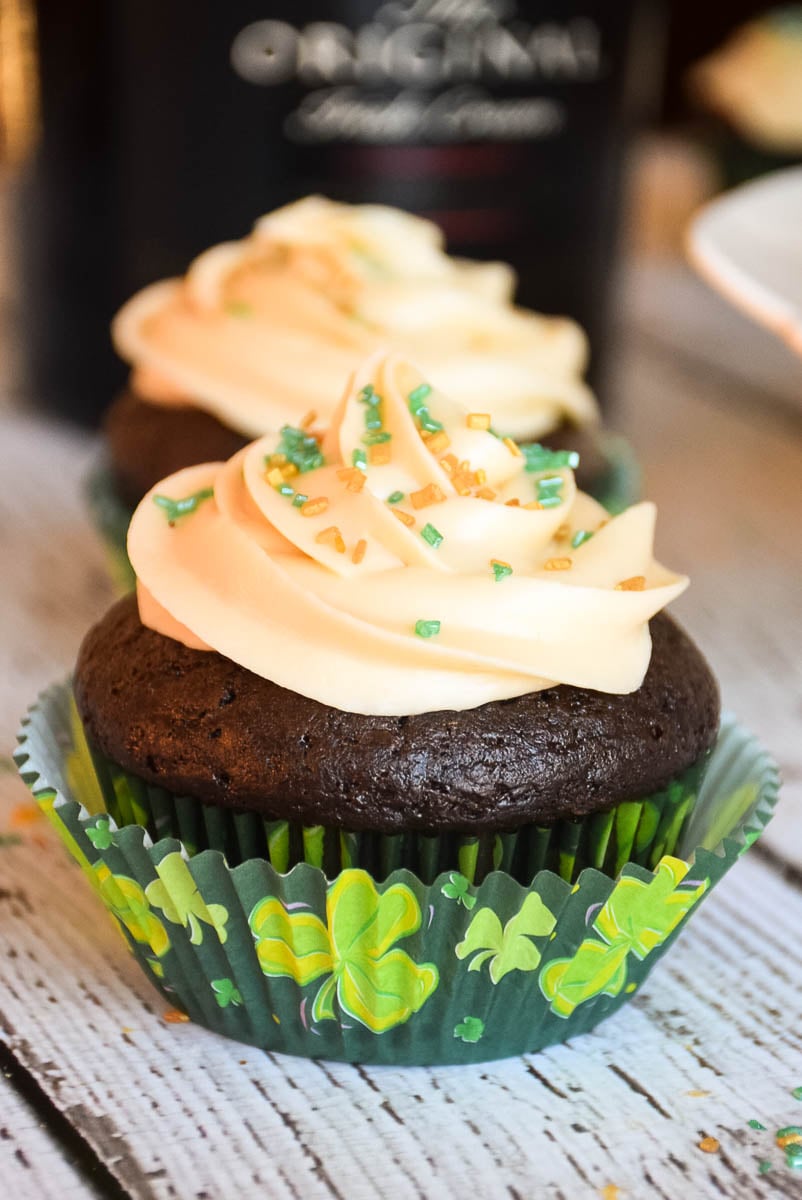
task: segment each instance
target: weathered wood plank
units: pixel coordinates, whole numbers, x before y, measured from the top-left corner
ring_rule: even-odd
[[[0,1071],[0,1179],[4,1196],[16,1200],[88,1200],[98,1194],[88,1181],[84,1173],[64,1156],[63,1148],[51,1135],[41,1117],[18,1093],[9,1079]]]
[[[0,1029],[2,1038],[136,1200],[221,1195],[232,1189],[273,1198],[437,1197],[560,1195],[582,1199],[613,1183],[627,1195],[761,1196],[760,1159],[772,1160],[772,1195],[799,1195],[799,1184],[772,1143],[772,1130],[802,1119],[802,1103],[790,1094],[802,1081],[801,967],[793,950],[798,938],[802,896],[752,855],[727,878],[637,1000],[597,1032],[542,1054],[479,1067],[405,1070],[348,1067],[261,1054],[189,1026],[163,1023],[163,1003],[145,980],[81,876],[46,832],[36,826],[25,830],[23,843],[2,850],[3,897],[0,901]],[[25,796],[14,780],[1,785],[6,811]],[[703,1136],[717,1137],[722,1149],[708,1156],[697,1148]],[[755,1132],[746,1123],[753,1117],[769,1127]]]

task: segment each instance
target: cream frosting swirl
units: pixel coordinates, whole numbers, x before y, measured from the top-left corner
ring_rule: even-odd
[[[279,685],[339,709],[382,716],[467,708],[564,683],[612,693],[631,692],[641,684],[652,652],[647,621],[688,585],[653,559],[654,506],[643,502],[612,519],[596,501],[578,491],[563,455],[521,451],[489,430],[487,414],[465,412],[400,357],[376,355],[355,374],[331,424],[319,440],[300,429],[257,440],[226,463],[190,467],[166,479],[144,498],[132,519],[127,548],[137,576],[140,614],[144,624],[197,649],[211,649]]]
[[[149,400],[172,405],[185,397],[247,436],[260,436],[315,409],[324,420],[330,418],[337,393],[359,362],[380,347],[391,347],[419,362],[431,380],[472,409],[490,404],[501,430],[519,438],[538,438],[566,419],[578,425],[597,420],[595,400],[581,378],[587,355],[584,333],[569,319],[544,317],[512,305],[515,275],[506,264],[460,261],[444,253],[441,233],[433,223],[384,206],[348,206],[312,196],[259,220],[249,238],[211,248],[193,262],[185,278],[162,281],[143,290],[123,307],[112,324],[116,350],[132,365],[134,387]]]

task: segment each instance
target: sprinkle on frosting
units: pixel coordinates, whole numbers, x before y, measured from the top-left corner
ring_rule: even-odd
[[[522,457],[522,451],[516,442],[510,437],[503,437],[503,443],[512,454],[517,457]]]
[[[615,590],[619,591],[640,592],[644,590],[646,585],[646,581],[644,575],[635,575],[619,582],[615,586]]]
[[[491,417],[489,413],[468,413],[466,420],[467,427],[471,429],[489,431],[491,424]]]
[[[360,449],[354,449],[352,452],[352,464],[360,470],[366,470],[367,458],[365,451]]]
[[[213,487],[205,487],[192,494],[177,500],[160,494],[154,494],[153,499],[154,504],[163,510],[169,523],[173,524],[179,517],[195,512],[201,503],[213,497],[214,493]]]
[[[562,491],[564,482],[562,475],[550,475],[538,479],[536,487],[537,491],[537,501],[542,509],[556,507],[562,504]]]
[[[392,456],[390,446],[386,440],[381,443],[370,445],[368,451],[368,461],[371,466],[381,466],[389,464]]]
[[[551,450],[537,443],[521,443],[520,449],[525,459],[527,472],[534,473],[565,468],[576,470],[579,464],[580,458],[578,452],[566,450]]]
[[[228,315],[239,318],[247,318],[253,316],[253,306],[245,301],[237,300],[229,300],[225,306],[225,311]]]
[[[302,473],[316,469],[324,464],[324,459],[317,437],[301,428],[285,425],[280,431],[281,439],[273,454],[266,457],[266,466],[270,468],[285,468],[289,465],[296,469],[293,473]]]
[[[275,450],[275,437],[263,437],[227,462],[187,468],[156,487],[133,515],[128,550],[137,575],[140,612],[144,624],[197,649],[211,649],[284,687],[339,709],[383,715],[463,709],[561,684],[614,693],[631,692],[641,684],[650,656],[649,619],[682,591],[686,583],[652,558],[654,507],[643,503],[611,519],[597,502],[577,491],[570,467],[527,476],[525,458],[513,454],[491,431],[468,427],[465,406],[432,387],[418,398],[453,442],[448,456],[429,454],[408,401],[421,385],[422,374],[400,358],[378,354],[358,369],[331,424],[314,446],[303,446],[301,430],[284,437],[285,449]],[[371,449],[393,448],[392,459],[379,469],[353,463],[352,451],[365,429],[365,413],[378,410],[393,440]],[[153,495],[187,498],[207,490],[210,497],[190,520],[168,529]],[[321,465],[302,473],[289,457],[296,448],[326,455]],[[560,506],[523,503],[543,479]],[[567,559],[572,533],[593,530],[593,541]],[[642,589],[623,596],[617,582],[641,578]],[[381,405],[359,400],[369,384]],[[423,647],[418,620],[430,636]],[[276,469],[276,487],[265,476]]]
[[[314,517],[319,515],[326,511],[329,506],[329,502],[328,498],[324,496],[308,500],[302,505],[300,511],[302,516],[307,517]]]
[[[414,509],[419,509],[430,506],[434,504],[445,502],[447,497],[438,484],[434,483],[429,483],[422,488],[410,493],[410,501]]]
[[[593,537],[593,531],[581,529],[574,533],[571,539],[571,544],[572,548],[577,549],[591,538]],[[558,529],[558,536],[560,535],[560,531]]]
[[[415,624],[415,633],[419,638],[428,639],[436,636],[440,633],[441,623],[439,620],[428,620],[418,619]]]
[[[421,531],[421,537],[431,546],[435,549],[439,548],[444,539],[442,534],[431,524],[427,523]]]

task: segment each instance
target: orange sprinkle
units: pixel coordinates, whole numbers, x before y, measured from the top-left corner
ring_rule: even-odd
[[[360,493],[364,486],[366,481],[366,475],[356,467],[348,467],[337,470],[337,477],[344,482],[349,492]]]
[[[394,516],[403,524],[408,527],[414,527],[415,523],[415,518],[410,514],[397,508],[393,508],[392,511]]]
[[[315,540],[316,543],[329,545],[338,553],[344,554],[346,549],[345,543],[341,533],[337,526],[330,526],[316,535]]]
[[[317,418],[317,412],[313,409],[308,411],[299,423],[299,427],[304,430],[308,429],[313,425]]]
[[[458,469],[458,461],[456,457],[452,452],[440,459],[440,465],[446,474],[450,476]]]
[[[523,507],[528,510],[542,510],[542,505],[536,500],[526,503]]]
[[[561,541],[567,540],[570,536],[570,525],[564,522],[556,531],[554,536],[556,540]]]
[[[414,492],[410,492],[410,500],[414,508],[417,510],[446,500],[446,495],[436,483],[431,483]]]
[[[705,1136],[698,1144],[699,1149],[706,1153],[716,1153],[720,1147],[719,1140],[711,1136]]]
[[[274,488],[279,486],[285,481],[280,467],[276,466],[268,470],[266,474],[266,479]]]
[[[503,438],[503,443],[514,456],[522,457],[522,452],[516,442],[510,437]]]
[[[646,581],[644,575],[640,575],[631,577],[619,582],[615,586],[615,590],[626,591],[634,591],[639,592],[645,589]]]
[[[373,445],[368,448],[368,460],[371,465],[377,466],[390,464],[391,458],[391,451],[390,442]]]
[[[544,569],[551,571],[561,571],[570,569],[572,566],[572,559],[569,557],[555,557],[547,560],[544,564]]]
[[[614,1184],[608,1184],[601,1187],[599,1194],[602,1200],[620,1200],[623,1194],[618,1186]]]
[[[352,554],[352,562],[357,565],[364,559],[367,546],[366,539],[360,539],[357,543]]]
[[[327,497],[321,497],[308,500],[300,507],[300,514],[306,517],[312,517],[320,514],[326,511],[329,506],[329,501]]]
[[[281,466],[287,462],[286,455],[282,453],[277,452],[270,455],[268,461],[268,466]]]
[[[486,431],[490,428],[491,418],[490,414],[484,413],[471,413],[467,415],[466,422],[468,428],[476,430],[482,430]]]
[[[481,486],[485,484],[487,478],[485,470],[481,468],[476,470],[475,475],[477,485]]]
[[[281,469],[282,476],[285,481],[290,478],[293,477],[299,473],[299,468],[293,463],[286,463]]]
[[[183,1012],[177,1009],[170,1009],[162,1014],[163,1021],[169,1024],[190,1023],[190,1017]]]
[[[427,449],[433,454],[439,454],[443,451],[447,450],[451,443],[447,433],[443,430],[432,433],[426,440]]]
[[[776,1144],[784,1150],[786,1146],[791,1145],[802,1144],[802,1136],[798,1133],[792,1132],[790,1133],[775,1137]]]
[[[516,507],[520,507],[521,503],[519,498],[513,498],[505,502],[506,506]]]
[[[496,492],[492,489],[488,487],[481,487],[475,493],[476,497],[482,499],[489,501],[495,500],[496,496]]]

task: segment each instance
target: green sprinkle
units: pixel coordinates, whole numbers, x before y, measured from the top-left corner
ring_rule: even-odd
[[[377,445],[386,443],[392,440],[392,435],[389,431],[383,430],[375,432],[368,432],[361,439],[363,444],[369,446]]]
[[[793,1169],[802,1169],[802,1145],[796,1144],[790,1144],[785,1149],[786,1161],[786,1165]]]
[[[377,415],[366,417],[365,426],[367,430],[374,430],[381,429],[383,424],[381,416],[377,414]]]
[[[520,444],[520,448],[524,455],[526,461],[525,468],[527,472],[534,473],[568,467],[575,470],[579,463],[579,455],[577,451],[561,450],[551,450],[537,443],[530,444]]]
[[[317,438],[303,430],[286,424],[280,431],[281,437],[274,454],[283,455],[287,462],[292,463],[297,469],[300,474],[317,468],[324,465],[324,457],[321,451]],[[265,463],[268,467],[273,455],[265,456]]]
[[[235,317],[244,318],[253,316],[253,308],[249,303],[242,301],[230,301],[225,306],[225,311],[230,315]]]
[[[505,563],[492,559],[491,564],[494,575],[495,582],[498,583],[513,573],[512,567]]]
[[[793,1136],[802,1136],[802,1127],[795,1125],[789,1125],[791,1126],[783,1127],[776,1132],[775,1137],[777,1139]]]
[[[750,1119],[748,1122],[748,1126],[754,1130],[764,1131],[767,1127],[756,1119]]]
[[[443,430],[443,424],[430,416],[427,409],[425,416],[422,411],[419,415],[421,429],[428,432],[438,432]]]
[[[761,1160],[758,1165],[758,1173],[761,1175],[765,1175],[772,1169],[772,1165],[770,1161],[766,1160]]]
[[[577,549],[591,538],[593,537],[593,531],[579,530],[573,535],[571,542],[572,548]]]
[[[404,497],[404,493],[401,491],[393,491],[387,498],[387,503],[392,504],[396,504],[402,501]]]
[[[423,383],[408,394],[408,402],[410,410],[416,416],[421,408],[425,407],[425,401],[431,393],[432,389],[428,383]]]
[[[352,465],[363,471],[366,470],[367,462],[367,457],[365,451],[360,449],[355,449],[352,453]]]
[[[284,496],[291,497],[295,495],[295,490],[291,485],[287,483],[283,483],[278,489],[279,493]]]
[[[292,505],[297,508],[299,508],[308,500],[308,496],[305,494],[299,492],[294,495],[292,502]]]
[[[442,534],[431,524],[427,523],[421,531],[421,537],[431,546],[436,549],[440,546],[444,539]]]
[[[176,500],[158,494],[153,497],[154,503],[164,511],[168,521],[172,523],[182,516],[196,511],[200,504],[214,495],[213,487],[207,487],[189,496]]]
[[[559,506],[562,502],[561,493],[564,482],[562,476],[547,476],[537,480],[537,500],[542,508],[547,508]]]
[[[798,1100],[802,1100],[802,1086],[800,1086],[795,1088],[791,1091],[791,1095],[794,1099]]]
[[[415,628],[415,634],[420,637],[426,639],[436,636],[440,633],[441,624],[439,620],[421,620],[416,621]]]
[[[371,406],[377,406],[381,403],[382,397],[374,391],[373,385],[367,384],[360,392],[358,398],[360,402],[365,403]]]

